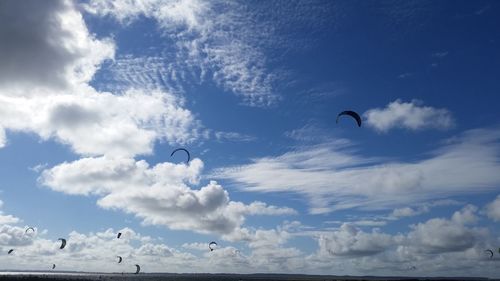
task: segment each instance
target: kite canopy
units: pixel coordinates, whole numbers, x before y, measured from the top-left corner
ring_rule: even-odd
[[[181,151],[181,150],[185,152],[186,152],[187,156],[187,160],[186,163],[189,163],[190,159],[190,154],[188,150],[184,148],[178,148],[176,149],[172,152],[170,156],[172,157],[177,151]]]
[[[28,227],[25,231],[25,233],[28,233],[29,229],[30,231],[31,229],[34,234],[35,230],[33,227]]]
[[[120,231],[117,235],[117,239],[119,239],[121,237],[122,233]]]
[[[490,258],[494,258],[493,257],[494,254],[492,250],[488,249],[484,251],[490,254]]]
[[[213,251],[217,245],[218,244],[214,241],[213,241],[209,243],[209,247],[210,251]]]
[[[121,256],[117,256],[119,260],[118,259],[118,263],[121,263],[122,261],[122,257]]]
[[[140,267],[137,263],[135,266],[136,266],[136,270],[135,274],[138,274],[139,273],[141,268]]]
[[[60,249],[63,249],[66,245],[66,239],[62,238],[60,238],[57,240],[61,240],[62,243],[61,244]]]
[[[8,254],[11,254],[14,250],[15,249],[10,249],[8,252]]]
[[[362,122],[361,118],[358,113],[357,113],[353,111],[347,110],[348,111],[343,111],[340,113],[338,115],[336,119],[336,123],[338,123],[341,116],[346,115],[351,117],[355,119],[358,125],[358,127],[361,127]]]

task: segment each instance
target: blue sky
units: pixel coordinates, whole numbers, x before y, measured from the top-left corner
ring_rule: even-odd
[[[62,270],[134,271],[136,262],[147,272],[258,272],[357,275],[496,276],[499,259],[500,183],[500,131],[497,106],[500,88],[497,79],[500,62],[498,23],[499,4],[493,1],[310,1],[107,1],[73,2],[6,1],[0,4],[0,129],[0,201],[0,240],[2,269],[49,269],[54,262]],[[335,122],[338,112],[355,109],[364,121],[360,129],[347,117]],[[170,157],[171,150],[185,146],[192,155],[188,165],[182,151]],[[68,238],[68,248],[58,250],[58,237]],[[208,242],[217,240],[219,248],[208,252]],[[36,233],[23,233],[27,226],[36,227]],[[115,255],[124,256],[124,263],[116,264]],[[484,253],[487,248],[495,251],[493,258]],[[115,239],[120,230],[124,238]]]

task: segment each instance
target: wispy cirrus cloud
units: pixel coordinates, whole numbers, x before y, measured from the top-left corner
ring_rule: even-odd
[[[313,146],[306,146],[279,156],[254,159],[251,164],[221,168],[213,171],[212,176],[229,180],[241,189],[252,192],[288,192],[300,194],[306,197],[309,202],[311,213],[323,213],[341,209],[357,208],[372,209],[386,209],[420,203],[434,199],[440,199],[457,194],[470,193],[496,189],[500,181],[498,174],[500,154],[500,133],[498,129],[476,129],[464,133],[433,151],[429,157],[413,162],[389,161],[382,158],[367,158],[357,153],[354,147],[344,140],[344,146],[337,143],[329,143]]]
[[[446,109],[440,109],[428,106],[423,106],[422,102],[417,100],[413,100],[410,102],[404,102],[399,99],[388,104],[386,108],[377,108],[366,111],[363,115],[367,121],[364,123],[380,132],[386,132],[394,128],[403,128],[412,130],[433,129],[447,129],[454,126],[454,120],[450,112]]]
[[[267,106],[273,104],[278,98],[273,89],[273,84],[278,75],[268,69],[267,60],[257,38],[263,35],[255,32],[252,28],[254,21],[246,13],[240,13],[245,9],[237,2],[207,2],[194,0],[172,1],[140,1],[126,2],[109,0],[111,1],[92,1],[84,6],[89,13],[102,16],[111,16],[126,25],[131,23],[141,16],[153,18],[161,29],[164,37],[172,40],[174,52],[167,56],[172,59],[169,63],[164,60],[155,56],[151,58],[126,58],[124,62],[118,61],[114,72],[119,79],[125,79],[132,83],[150,83],[165,86],[165,81],[177,88],[180,84],[178,80],[182,79],[186,74],[195,74],[199,81],[209,77],[225,90],[232,92],[242,98],[245,104],[253,106]],[[162,58],[167,54],[162,53]],[[267,30],[262,32],[271,32]],[[134,75],[140,72],[138,76]]]
[[[446,57],[448,55],[448,51],[444,51],[440,52],[436,52],[432,54],[432,57],[440,59]]]

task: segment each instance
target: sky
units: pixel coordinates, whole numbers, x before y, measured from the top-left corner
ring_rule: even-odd
[[[0,270],[49,270],[55,263],[59,270],[133,272],[138,263],[144,272],[298,273],[347,275],[426,276],[475,276],[500,277],[500,135],[498,74],[500,69],[500,3],[496,1],[283,1],[114,0],[64,1],[9,0],[0,2]],[[348,116],[336,117],[343,110],[356,110],[363,120],[361,128]],[[175,148],[186,148],[192,157],[188,163],[183,150],[171,155]],[[207,246],[212,240],[219,244],[213,252]],[[67,239],[67,246],[61,251],[59,238]]]

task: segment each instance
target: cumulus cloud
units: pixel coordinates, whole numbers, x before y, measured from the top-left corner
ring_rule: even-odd
[[[5,246],[21,246],[28,245],[32,243],[32,236],[28,235],[25,235],[25,228],[17,226],[13,226],[7,223],[0,226],[0,245]]]
[[[335,231],[327,235],[321,235],[319,239],[319,244],[320,250],[325,251],[330,255],[345,256],[351,256],[349,257],[372,255],[377,254],[385,250],[393,244],[393,237],[387,234],[380,233],[374,230],[373,232],[369,233],[364,232],[352,225],[348,224],[343,224],[338,231]]]
[[[443,206],[460,205],[461,203],[455,200],[449,199],[441,199],[443,200],[438,200],[431,202],[424,202],[414,207],[406,207],[398,208],[394,209],[388,217],[388,219],[392,220],[396,220],[403,217],[408,217],[417,216],[426,213],[430,212],[431,208]]]
[[[487,216],[495,221],[500,221],[500,195],[498,195],[495,200],[488,204],[485,209],[486,209],[486,212]]]
[[[31,1],[2,1],[0,12],[0,37],[3,41],[0,45],[0,87],[12,95],[29,96],[33,94],[33,89],[42,88],[51,90],[65,88],[75,84],[88,82],[92,77],[102,61],[113,57],[115,48],[113,42],[109,39],[97,39],[89,33],[81,15],[70,1],[53,1],[49,2]]]
[[[488,235],[485,229],[479,229],[469,228],[460,223],[453,220],[449,220],[438,218],[434,218],[424,223],[420,223],[413,226],[413,230],[408,234],[408,238],[411,242],[411,246],[416,248],[414,250],[429,253],[440,253],[460,251],[464,251],[473,247],[481,241]]]
[[[121,159],[104,157],[98,158],[85,158],[69,163],[64,163],[44,171],[39,179],[40,183],[56,191],[76,195],[95,195],[99,196],[97,203],[100,207],[108,209],[119,209],[142,218],[145,224],[163,225],[173,229],[180,229],[208,233],[228,234],[239,228],[244,222],[246,215],[292,215],[296,213],[292,208],[271,206],[258,201],[247,204],[230,200],[228,192],[213,180],[198,190],[192,189],[187,185],[195,185],[199,183],[199,176],[203,167],[203,162],[198,159],[194,159],[187,164],[160,163],[152,167],[143,160],[138,161],[126,158]]]
[[[495,265],[484,254],[484,250],[496,240],[485,227],[471,226],[476,223],[477,207],[468,205],[452,214],[451,218],[433,218],[410,226],[409,231],[395,234],[387,233],[376,230],[365,232],[351,224],[344,224],[338,229],[331,231],[325,231],[317,236],[318,250],[307,258],[309,267],[316,266],[318,271],[331,273],[331,268],[337,268],[343,272],[358,272],[356,274],[364,274],[376,272],[381,275],[411,275],[420,276],[424,273],[428,275],[439,275],[445,273],[449,276],[451,271],[458,276],[496,276],[493,270]],[[329,268],[323,271],[322,268]]]
[[[277,236],[283,236],[283,231],[273,230],[265,230],[249,232],[253,242],[263,238],[267,243],[253,245],[250,253],[246,255],[236,247],[220,243],[216,250],[209,251],[206,243],[192,243],[183,245],[181,250],[170,245],[160,242],[156,239],[139,233],[129,228],[116,230],[108,229],[104,231],[85,233],[73,231],[66,235],[67,245],[63,250],[59,249],[60,241],[47,237],[46,233],[19,242],[7,237],[21,237],[22,228],[10,227],[0,227],[0,250],[16,249],[12,255],[0,255],[1,269],[38,270],[45,270],[50,269],[53,263],[61,270],[69,270],[99,272],[135,272],[135,264],[140,264],[142,272],[172,272],[185,273],[186,268],[190,268],[190,272],[233,273],[270,272],[280,272],[294,270],[303,253],[294,248],[284,247],[282,243],[273,243]],[[201,248],[193,254],[185,251],[185,249]],[[123,258],[122,264],[117,263],[117,254]],[[122,238],[116,239],[116,232],[123,232]]]
[[[100,155],[104,154],[126,156],[151,153],[155,139],[165,139],[171,143],[184,143],[191,142],[199,136],[199,125],[190,111],[182,108],[182,101],[171,94],[157,91],[147,93],[140,90],[131,90],[119,96],[108,93],[98,93],[89,88],[81,88],[82,92],[69,95],[54,95],[25,98],[5,96],[0,95],[0,106],[7,109],[0,113],[0,126],[5,129],[24,132],[35,132],[44,140],[52,138],[64,144],[69,144],[76,153],[86,155]],[[5,145],[5,138],[1,144]]]
[[[401,208],[397,208],[392,211],[391,216],[396,218],[405,217],[415,216],[423,213],[428,211],[428,210],[424,208],[417,210],[413,208],[409,207],[405,207]]]
[[[180,263],[184,266],[192,262],[195,267],[196,257],[188,253],[181,252],[163,243],[159,243],[150,237],[142,235],[131,229],[126,228],[118,231],[131,234],[123,239],[116,239],[116,230],[110,229],[101,232],[84,234],[74,230],[66,236],[67,246],[62,250],[58,249],[60,242],[42,235],[29,239],[29,243],[15,245],[15,250],[13,254],[8,256],[2,255],[0,258],[2,262],[2,268],[15,269],[30,269],[47,270],[51,268],[52,264],[56,264],[58,270],[64,270],[98,271],[105,272],[135,272],[134,264],[139,263],[144,271],[152,271],[167,270],[174,272],[181,272]],[[117,264],[117,255],[123,256],[122,264]],[[1,237],[6,232],[4,228],[0,228]],[[18,228],[19,232],[24,230]]]
[[[10,215],[6,215],[0,210],[0,225],[15,224],[16,224],[22,221],[22,220],[17,217],[14,216],[9,214]],[[0,208],[3,206],[3,202],[4,201],[0,200]]]
[[[301,147],[295,150],[276,157],[268,157],[256,159],[245,165],[221,168],[213,171],[212,176],[232,180],[241,189],[254,192],[292,192],[304,195],[309,201],[311,213],[326,213],[334,210],[354,208],[375,209],[397,208],[443,198],[456,194],[470,193],[497,189],[500,182],[498,174],[500,151],[500,131],[496,129],[478,129],[466,132],[448,141],[424,159],[412,162],[389,161],[382,158],[367,158],[360,155],[348,141]],[[395,210],[397,215],[414,215],[414,210]]]
[[[183,244],[180,249],[164,243],[153,237],[143,235],[129,228],[86,233],[72,231],[66,235],[67,245],[63,250],[58,249],[60,242],[47,236],[47,230],[32,236],[23,236],[24,228],[13,226],[0,226],[0,250],[5,251],[14,247],[14,253],[10,255],[0,255],[0,260],[3,269],[36,270],[49,269],[54,262],[59,270],[73,270],[107,272],[134,272],[136,263],[141,265],[143,272],[184,272],[187,267],[193,272],[219,272],[234,273],[269,272],[340,274],[353,274],[402,275],[421,275],[424,271],[428,276],[441,275],[446,272],[452,272],[458,276],[494,276],[496,271],[496,263],[492,263],[489,258],[483,257],[484,249],[496,241],[485,228],[469,226],[477,221],[469,219],[477,215],[477,208],[469,205],[454,213],[450,219],[442,218],[435,218],[410,226],[409,232],[394,234],[385,233],[377,229],[366,232],[351,224],[345,224],[334,230],[319,230],[311,233],[298,221],[286,222],[274,229],[256,229],[240,228],[231,234],[240,236],[236,241],[245,242],[245,247],[236,247],[220,241],[218,248],[212,252],[208,250],[207,242],[195,242]],[[290,245],[295,237],[310,237],[316,240],[318,244],[317,251],[310,254],[304,252]],[[117,254],[124,259],[121,265],[117,263]],[[122,238],[116,239],[116,232],[122,232]],[[184,250],[196,250],[193,254]]]
[[[115,77],[131,84],[152,84],[176,88],[180,87],[179,81],[187,76],[192,77],[196,76],[202,81],[207,75],[221,87],[238,95],[243,98],[245,104],[255,106],[267,106],[272,104],[279,98],[273,91],[273,83],[276,79],[276,75],[267,69],[267,59],[261,47],[261,33],[255,31],[255,22],[244,12],[246,7],[237,2],[209,2],[194,0],[170,1],[92,1],[84,6],[89,13],[100,16],[111,16],[125,25],[130,24],[142,16],[154,19],[161,29],[165,37],[172,40],[177,49],[168,62],[161,58],[169,55],[164,53],[158,56],[140,58],[130,57],[119,58],[122,62],[113,65]],[[267,28],[262,28],[262,32],[267,34],[271,31]]]
[[[206,243],[197,242],[193,242],[191,243],[186,243],[182,244],[182,247],[186,249],[201,251],[207,251],[208,247],[208,244]]]
[[[404,102],[399,99],[388,104],[386,108],[377,108],[368,110],[363,114],[366,120],[365,123],[369,126],[380,132],[386,132],[394,128],[404,128],[412,130],[418,130],[430,128],[433,129],[446,129],[454,126],[454,121],[450,112],[446,109],[440,109],[428,106],[423,106],[422,102],[417,100],[413,100],[410,102]]]
[[[6,146],[6,131],[28,132],[37,134],[44,140],[53,139],[69,146],[78,154],[89,155],[101,155],[105,154],[125,156],[132,156],[151,153],[155,140],[165,140],[169,143],[189,143],[201,136],[200,125],[191,112],[183,107],[184,101],[169,92],[156,90],[128,89],[122,93],[98,92],[88,84],[103,62],[114,58],[115,47],[113,41],[107,38],[99,39],[89,32],[81,14],[72,1],[54,1],[49,4],[36,1],[21,2],[15,1],[2,2],[0,35],[3,39],[0,45],[0,106],[4,109],[0,113],[0,146]]]

